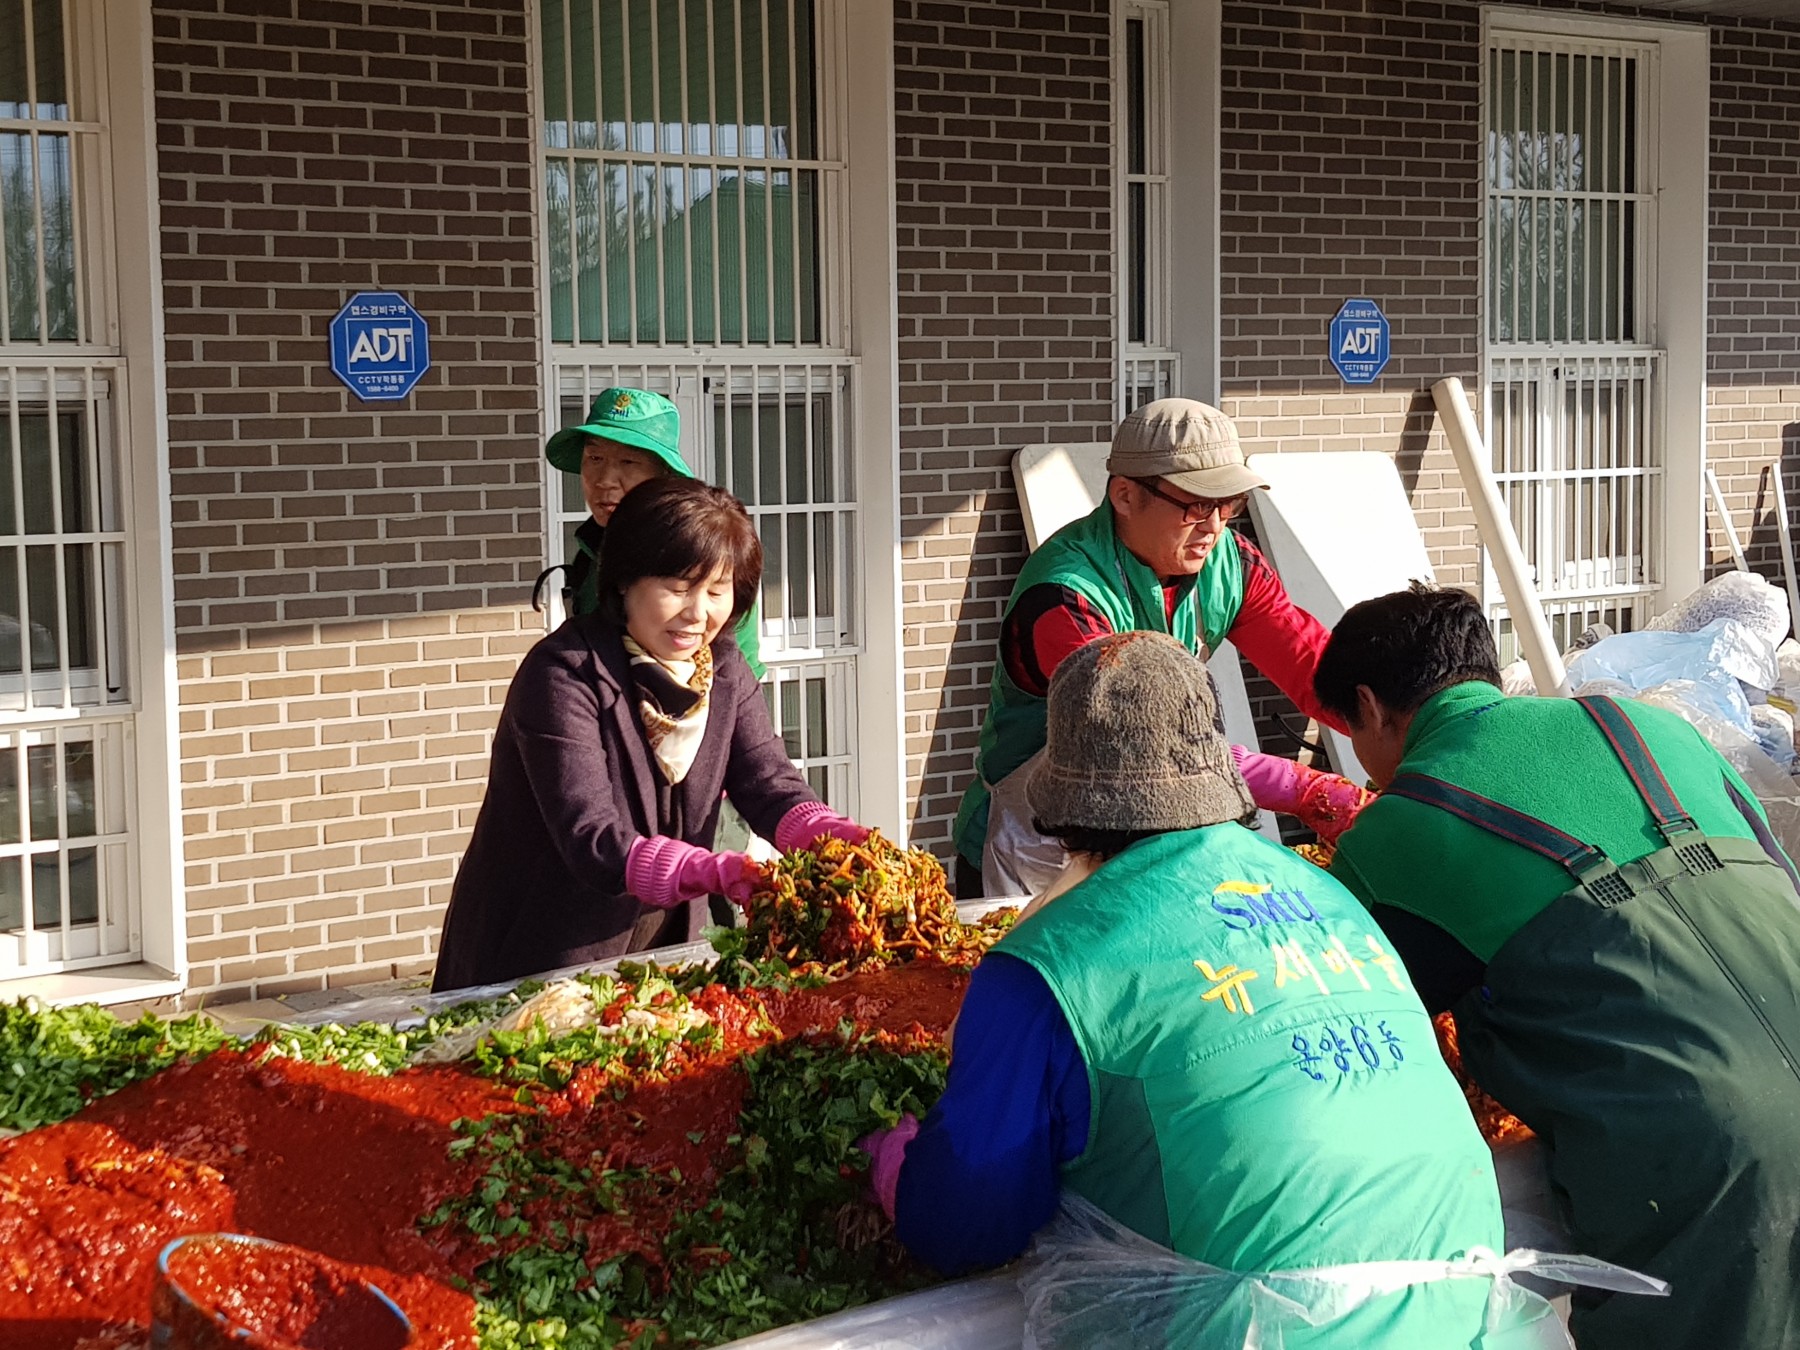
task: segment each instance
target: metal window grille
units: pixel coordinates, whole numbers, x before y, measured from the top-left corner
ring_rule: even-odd
[[[833,806],[855,811],[855,702],[861,533],[849,432],[858,365],[847,349],[842,86],[835,57],[841,33],[843,0],[547,0],[542,9],[547,282],[552,374],[562,426],[579,424],[595,393],[614,384],[652,389],[671,398],[681,412],[683,455],[693,471],[744,500],[765,547],[759,642],[772,714],[800,768]],[[553,482],[552,532],[569,558],[575,529],[587,516],[576,475]]]
[[[543,131],[551,340],[632,345],[828,345],[836,327],[830,269],[839,240],[834,226],[845,166],[824,152],[836,141],[829,108],[821,105],[817,56],[830,14],[812,0],[546,0],[541,9],[545,74]]]
[[[0,0],[0,979],[131,960],[140,946],[132,820],[134,688],[124,601],[131,587],[121,417],[124,368],[117,346],[112,277],[105,263],[104,126],[77,118],[77,68],[68,8],[61,0]]]
[[[851,744],[846,734],[851,722],[847,700],[854,673],[850,660],[783,663],[772,670],[764,689],[774,725],[783,737],[788,756],[798,765],[816,794],[829,803],[854,803],[856,795]]]
[[[1169,157],[1169,14],[1167,0],[1132,0],[1123,8],[1122,78],[1115,83],[1124,164],[1119,219],[1122,336],[1118,380],[1118,411],[1121,416],[1148,402],[1179,393],[1181,360],[1171,346],[1171,235]]]
[[[80,234],[91,232],[102,197],[94,174],[101,161],[103,127],[72,118],[65,16],[62,0],[0,0],[0,347],[97,341],[94,285],[77,242]]]
[[[1179,357],[1173,354],[1128,353],[1123,357],[1120,385],[1119,415],[1123,416],[1149,402],[1179,394],[1178,379]]]
[[[1496,477],[1557,638],[1565,645],[1597,621],[1624,631],[1648,618],[1661,582],[1664,358],[1648,332],[1655,239],[1655,187],[1648,141],[1657,52],[1646,44],[1582,42],[1510,33],[1489,38],[1485,77],[1485,420]],[[1505,649],[1512,631],[1502,605],[1492,604]]]
[[[684,457],[698,476],[725,487],[744,502],[757,526],[765,556],[760,606],[760,651],[769,672],[770,707],[798,765],[835,806],[854,811],[854,780],[848,768],[854,730],[852,691],[860,646],[857,559],[860,522],[849,436],[854,360],[838,357],[796,361],[558,364],[562,424],[582,422],[594,395],[612,384],[648,388],[671,398],[682,415]],[[569,557],[575,527],[588,517],[576,475],[562,474],[557,525]]]

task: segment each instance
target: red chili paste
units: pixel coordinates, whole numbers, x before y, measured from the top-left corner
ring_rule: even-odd
[[[224,1050],[198,1064],[172,1068],[92,1104],[71,1120],[0,1143],[0,1341],[11,1350],[66,1350],[83,1337],[147,1324],[155,1257],[168,1240],[195,1232],[234,1231],[296,1244],[338,1259],[393,1298],[414,1322],[419,1350],[472,1346],[472,1299],[450,1286],[451,1269],[413,1228],[416,1217],[472,1185],[479,1165],[447,1157],[453,1119],[516,1109],[506,1089],[452,1067],[420,1069],[387,1078]]]
[[[401,1350],[407,1343],[407,1327],[350,1267],[293,1247],[223,1239],[189,1241],[176,1250],[167,1264],[169,1288],[157,1294],[157,1318],[173,1333],[174,1343],[202,1350],[224,1350],[231,1345],[250,1350]]]
[[[779,993],[758,994],[784,1037],[833,1029],[847,1017],[863,1028],[903,1035],[921,1032],[941,1038],[958,1011],[969,980],[969,970],[924,959],[882,970],[859,973],[818,988]]]
[[[510,1089],[451,1066],[412,1070],[386,1078],[233,1051],[165,1071],[90,1105],[69,1121],[0,1143],[0,1344],[11,1350],[67,1350],[92,1337],[92,1348],[143,1342],[156,1255],[172,1238],[200,1232],[242,1232],[317,1251],[387,1293],[413,1321],[415,1350],[465,1350],[473,1345],[473,1302],[452,1283],[509,1247],[538,1241],[552,1220],[574,1221],[593,1253],[639,1252],[656,1273],[662,1240],[677,1216],[703,1205],[735,1151],[724,1141],[736,1131],[745,1083],[735,1059],[767,1039],[831,1030],[845,1017],[909,1043],[942,1036],[969,981],[966,970],[922,960],[815,989],[741,997],[711,986],[693,998],[724,1033],[724,1047],[709,1054],[680,1050],[659,1074],[627,1077],[584,1069],[563,1093],[537,1093],[536,1112],[555,1120],[542,1142],[579,1166],[649,1169],[647,1178],[628,1187],[619,1213],[594,1204],[578,1216],[547,1200],[524,1214],[534,1231],[495,1248],[447,1230],[422,1236],[414,1223],[449,1197],[469,1193],[484,1166],[477,1152],[450,1159],[453,1120],[519,1110]]]

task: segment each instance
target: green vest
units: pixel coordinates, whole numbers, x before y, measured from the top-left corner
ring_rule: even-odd
[[[1091,1109],[1086,1151],[1063,1168],[1063,1183],[1140,1234],[1197,1260],[1236,1271],[1287,1270],[1376,1260],[1449,1258],[1477,1246],[1504,1249],[1498,1192],[1490,1157],[1460,1090],[1439,1055],[1430,1019],[1367,912],[1331,877],[1235,823],[1141,840],[1008,934],[996,949],[1030,963],[1044,977],[1071,1026],[1088,1073]],[[1456,1281],[1384,1296],[1327,1328],[1290,1334],[1287,1346],[1376,1346],[1396,1350],[1467,1346],[1481,1324],[1486,1282]]]
[[[1658,847],[1629,861],[1487,795],[1415,770],[1398,775],[1384,794],[1482,832],[1515,854],[1543,862],[1563,875],[1563,886],[1487,960],[1482,983],[1454,1009],[1464,1061],[1474,1078],[1534,1129],[1549,1149],[1550,1179],[1567,1202],[1575,1249],[1670,1281],[1669,1298],[1576,1299],[1571,1327],[1583,1350],[1800,1350],[1800,943],[1800,899],[1785,870],[1750,839],[1712,834],[1696,826],[1700,811],[1646,744],[1641,706],[1585,699],[1565,702],[1601,741],[1624,779],[1620,794],[1657,831]],[[1460,889],[1460,876],[1445,875],[1443,889]]]
[[[1648,855],[1664,843],[1625,770],[1590,717],[1569,698],[1507,698],[1491,684],[1473,681],[1451,686],[1426,701],[1413,716],[1398,771],[1425,774],[1500,801],[1597,847],[1621,864]],[[1569,887],[1567,874],[1558,866],[1446,812],[1398,796],[1382,795],[1365,808],[1340,840],[1330,869],[1361,899],[1406,910],[1443,928],[1481,960],[1489,960],[1513,934]],[[1739,776],[1691,725],[1668,711],[1629,701],[1621,704],[1698,825],[1707,835],[1754,840],[1754,832],[1731,793],[1761,812]]]
[[[1002,621],[1030,587],[1052,583],[1075,591],[1103,616],[1114,632],[1144,630],[1169,633],[1198,655],[1212,650],[1228,636],[1244,599],[1242,558],[1229,531],[1218,541],[1192,582],[1183,587],[1171,620],[1167,613],[1160,579],[1117,540],[1110,500],[1104,500],[1093,512],[1056,532],[1028,557],[1008,600]],[[976,778],[964,793],[955,823],[954,840],[960,855],[979,868],[987,831],[989,790],[1044,746],[1046,738],[1046,701],[1019,688],[1007,675],[1003,661],[995,661],[989,707],[980,738]]]

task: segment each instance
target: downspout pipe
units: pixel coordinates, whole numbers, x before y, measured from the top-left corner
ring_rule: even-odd
[[[1567,673],[1531,578],[1507,511],[1492,476],[1488,449],[1476,423],[1460,378],[1450,376],[1432,385],[1433,400],[1476,518],[1478,531],[1489,553],[1491,565],[1499,581],[1518,644],[1540,694],[1567,695]]]

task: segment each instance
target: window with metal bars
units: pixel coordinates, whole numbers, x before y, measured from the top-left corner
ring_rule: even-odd
[[[577,425],[598,390],[614,385],[648,388],[671,398],[681,414],[683,459],[698,475],[737,494],[755,519],[765,552],[759,638],[771,710],[791,754],[817,790],[840,809],[854,810],[855,680],[860,647],[858,558],[861,537],[850,435],[856,371],[842,317],[843,111],[830,95],[842,0],[548,0],[542,7],[544,181],[551,376],[560,425]],[[575,475],[558,475],[551,485],[554,562],[573,555],[575,530],[588,516]]]
[[[545,62],[543,131],[552,340],[624,344],[818,344],[823,324],[820,265],[822,178],[842,168],[819,157],[814,9],[810,0],[546,0],[542,10]]]
[[[757,526],[765,554],[761,600],[763,657],[768,663],[852,650],[858,645],[856,551],[859,520],[848,434],[853,361],[841,360],[558,365],[562,425],[578,425],[597,392],[616,384],[653,390],[672,399],[681,415],[683,456],[698,476],[726,488],[743,501]],[[566,557],[574,551],[574,531],[588,517],[576,474],[560,474],[558,527]]]
[[[1121,71],[1114,85],[1124,167],[1118,221],[1121,335],[1117,407],[1120,416],[1150,401],[1180,394],[1180,357],[1171,344],[1170,305],[1171,231],[1169,152],[1169,16],[1167,0],[1131,0],[1122,8],[1120,23]]]
[[[124,599],[130,586],[128,514],[123,507],[119,426],[124,365],[116,341],[96,208],[102,199],[103,126],[77,117],[68,7],[60,0],[0,0],[0,978],[133,959],[138,938],[130,785],[135,781],[132,688]]]
[[[75,239],[76,189],[74,167],[78,135],[90,143],[98,128],[78,126],[71,121],[62,0],[0,0],[0,343],[81,341],[84,327]]]
[[[1653,343],[1644,317],[1654,312],[1655,160],[1640,110],[1651,105],[1658,56],[1653,45],[1506,33],[1490,35],[1484,74],[1486,425],[1495,474],[1558,641],[1567,644],[1596,622],[1625,631],[1647,618],[1662,577],[1663,375],[1667,355]],[[1510,647],[1511,626],[1496,603],[1503,647]]]

